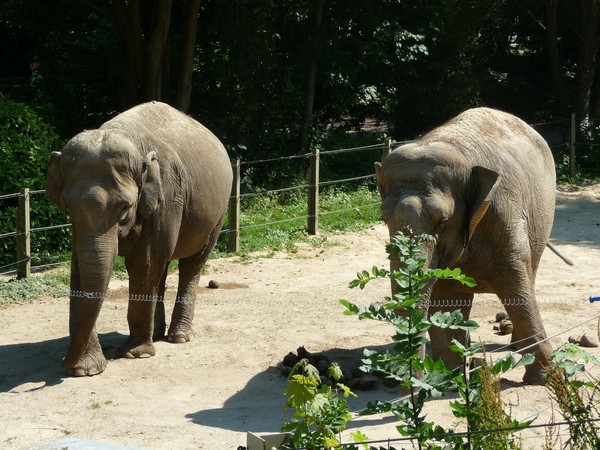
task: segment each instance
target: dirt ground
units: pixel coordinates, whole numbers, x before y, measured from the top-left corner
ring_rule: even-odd
[[[110,363],[103,374],[88,378],[68,378],[60,364],[67,347],[68,298],[44,298],[0,310],[0,447],[11,449],[82,448],[68,443],[83,440],[105,443],[97,447],[89,443],[85,448],[113,448],[168,449],[233,449],[246,444],[246,432],[276,432],[291,413],[284,408],[286,380],[276,366],[287,353],[303,345],[311,352],[325,351],[335,360],[344,361],[358,356],[364,348],[376,348],[389,343],[392,331],[388,326],[344,316],[338,300],[343,297],[364,305],[388,295],[388,283],[370,284],[365,291],[346,287],[358,270],[387,265],[384,249],[387,232],[382,224],[363,232],[319,239],[299,246],[297,252],[267,257],[212,259],[202,280],[195,324],[196,340],[181,346],[158,341],[156,357],[139,360],[114,359],[115,349],[127,334],[125,282],[116,280],[111,284],[112,296],[105,303],[96,327]],[[537,293],[543,319],[554,346],[564,343],[569,337],[587,333],[597,339],[600,303],[588,303],[589,294],[600,295],[597,266],[600,259],[600,184],[590,184],[571,191],[559,191],[552,243],[576,264],[569,267],[550,251],[545,251],[538,276]],[[545,388],[521,385],[522,370],[514,370],[502,383],[503,394],[516,420],[538,414],[535,424],[552,420],[551,400]],[[471,316],[482,326],[474,336],[490,344],[489,351],[509,343],[511,337],[495,335],[490,322],[503,307],[490,296],[477,297]],[[372,439],[398,438],[395,418],[388,415],[357,416],[344,434],[344,442],[350,441],[349,433],[360,430]],[[398,398],[398,391],[381,386],[371,391],[358,392],[359,398],[351,400],[351,409],[358,412],[369,400]],[[448,425],[454,421],[445,399],[428,404],[429,418]],[[544,437],[543,428],[524,431],[525,447],[538,449]],[[204,287],[211,278],[222,284],[218,290]],[[169,277],[170,294],[173,298],[177,275]],[[590,350],[600,357],[598,349]]]

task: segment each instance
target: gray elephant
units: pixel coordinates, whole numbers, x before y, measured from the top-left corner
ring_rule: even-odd
[[[460,309],[468,319],[474,293],[494,293],[500,298],[513,324],[512,342],[517,349],[534,344],[535,362],[527,367],[523,380],[529,384],[542,384],[550,362],[551,346],[548,342],[535,297],[535,279],[542,252],[547,244],[553,221],[555,205],[555,168],[551,151],[543,138],[523,121],[509,114],[488,108],[477,108],[468,110],[414,142],[398,147],[380,163],[375,163],[378,186],[382,198],[381,211],[391,236],[409,225],[414,232],[432,234],[437,240],[425,250],[428,266],[434,268],[457,267],[477,281],[477,288],[467,288],[456,282],[439,280],[430,287],[426,295],[430,303],[429,313]],[[430,332],[433,357],[442,359],[448,367],[456,367],[461,361],[449,348],[450,339],[466,340],[464,333],[433,328]],[[391,261],[392,269],[397,268],[398,261]]]
[[[131,334],[116,354],[121,357],[134,358],[150,357],[155,354],[154,341],[163,337],[166,331],[164,297],[167,266],[171,260],[179,259],[179,283],[168,334],[169,342],[182,343],[191,340],[197,286],[201,271],[218,238],[231,191],[232,177],[231,163],[221,142],[207,129],[196,121],[165,104],[152,102],[134,107],[102,125],[99,129],[82,132],[69,141],[61,152],[52,153],[47,173],[46,196],[70,214],[73,232],[69,329],[70,343],[64,365],[72,376],[94,375],[102,372],[107,364],[98,339],[95,326],[107,289],[117,254],[124,256],[129,279],[128,322]]]

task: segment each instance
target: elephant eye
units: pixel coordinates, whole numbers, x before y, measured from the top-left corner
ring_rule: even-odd
[[[121,206],[120,213],[119,222],[122,223],[126,221],[129,211],[132,205],[130,204],[125,204]]]
[[[436,222],[435,227],[435,231],[438,235],[441,232],[447,223],[448,221],[448,217],[444,217],[442,218]]]

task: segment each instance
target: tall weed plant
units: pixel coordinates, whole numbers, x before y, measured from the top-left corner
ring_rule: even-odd
[[[552,355],[554,366],[548,377],[546,386],[555,402],[569,430],[569,436],[565,442],[563,448],[570,449],[600,449],[600,427],[597,423],[600,419],[599,409],[600,379],[597,374],[597,370],[600,366],[600,362],[596,357],[574,344],[566,344],[554,351]],[[545,445],[549,449],[557,443],[549,441]]]

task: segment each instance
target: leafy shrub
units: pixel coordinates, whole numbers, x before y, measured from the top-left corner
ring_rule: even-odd
[[[462,366],[452,370],[448,369],[443,362],[422,354],[422,347],[427,341],[426,333],[432,327],[459,329],[470,331],[479,327],[474,321],[464,319],[460,311],[446,312],[438,311],[427,318],[427,312],[421,303],[429,300],[423,295],[427,284],[434,280],[454,280],[471,287],[476,284],[474,280],[461,273],[460,269],[434,269],[427,267],[422,251],[423,242],[434,239],[427,235],[415,236],[408,230],[395,236],[387,247],[389,257],[397,257],[401,268],[392,271],[374,266],[371,271],[361,271],[349,286],[364,289],[369,282],[378,278],[391,278],[396,283],[397,291],[393,298],[387,296],[384,304],[371,304],[365,309],[345,300],[339,301],[346,309],[343,314],[356,315],[360,319],[368,319],[386,322],[394,326],[393,348],[380,352],[365,350],[362,369],[366,372],[380,374],[396,382],[405,388],[406,396],[395,402],[377,402],[369,406],[370,412],[392,412],[402,424],[396,427],[401,436],[416,442],[416,447],[430,449],[453,448],[486,449],[491,448],[514,449],[521,448],[519,440],[513,434],[532,422],[516,422],[504,411],[499,392],[496,376],[521,365],[531,364],[534,355],[528,354],[518,359],[511,354],[497,360],[491,365],[484,364],[480,369],[471,374],[467,370],[467,362],[483,351],[483,344],[479,343],[468,347],[453,339],[450,349],[461,356]],[[427,420],[423,410],[426,401],[432,398],[444,396],[451,389],[456,389],[461,399],[449,403],[454,416],[467,421],[467,431],[466,436]],[[366,442],[368,438],[360,432],[354,435],[356,442]],[[500,434],[491,430],[505,428]]]
[[[285,394],[288,398],[286,406],[294,409],[293,419],[283,425],[282,431],[293,432],[289,442],[285,444],[283,448],[293,448],[324,449],[339,448],[340,444],[337,435],[344,430],[351,416],[346,399],[350,396],[356,396],[348,387],[338,382],[342,375],[342,371],[336,363],[332,363],[328,369],[328,375],[335,383],[333,387],[322,383],[317,369],[309,363],[307,359],[303,359],[294,366],[290,375],[290,382]]]
[[[24,104],[0,97],[0,159],[2,166],[0,181],[0,195],[18,193],[23,187],[35,190],[45,189],[46,169],[50,153],[61,148],[64,142],[47,123],[38,116],[33,109]],[[49,233],[33,233],[31,243],[32,254],[42,256],[69,251],[69,232],[66,228]],[[41,195],[33,195],[30,201],[31,213],[31,227],[35,228],[65,223],[64,216],[60,210]],[[16,231],[16,215],[18,198],[0,199],[0,234]],[[0,268],[16,261],[16,240],[11,238],[0,239]]]

